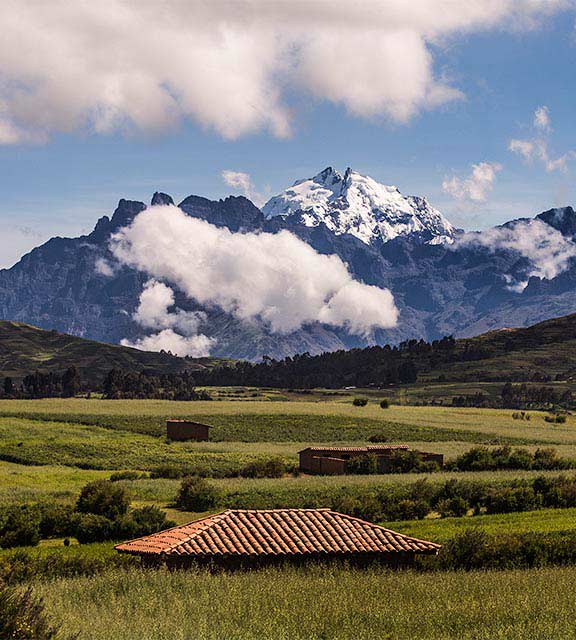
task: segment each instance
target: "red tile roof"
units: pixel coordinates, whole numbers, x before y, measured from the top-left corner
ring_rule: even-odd
[[[341,447],[334,446],[318,447],[319,446],[312,447],[308,447],[298,453],[305,451],[315,451],[338,452],[376,452],[382,450],[408,450],[409,446],[405,444],[384,444],[380,445],[357,446]]]
[[[180,526],[120,544],[114,548],[118,551],[137,555],[186,556],[199,557],[222,556],[285,556],[317,554],[396,553],[400,552],[437,553],[440,545],[410,537],[353,517],[326,509],[278,509],[274,510],[229,510]]]

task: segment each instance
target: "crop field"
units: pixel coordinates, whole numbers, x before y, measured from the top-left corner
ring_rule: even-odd
[[[106,479],[119,470],[148,474],[163,465],[206,476],[220,498],[216,509],[354,505],[356,500],[373,501],[383,492],[471,480],[506,487],[540,478],[576,477],[576,470],[556,471],[517,470],[340,476],[311,476],[288,473],[276,478],[237,477],[242,468],[253,461],[277,457],[290,469],[297,465],[299,449],[318,444],[361,445],[371,436],[456,458],[479,443],[491,447],[506,444],[527,448],[553,447],[561,457],[576,458],[576,419],[570,415],[564,425],[545,422],[543,413],[532,412],[530,421],[513,420],[512,411],[395,405],[381,410],[378,395],[366,391],[367,407],[353,407],[351,394],[331,392],[308,394],[261,390],[221,390],[213,402],[109,401],[98,399],[0,401],[0,504],[75,504],[83,485],[97,479]],[[43,597],[51,620],[63,626],[63,634],[79,634],[78,638],[151,639],[289,639],[409,639],[576,638],[569,612],[576,602],[571,588],[576,568],[554,566],[511,571],[398,573],[338,566],[301,568],[285,567],[242,573],[169,572],[144,570],[113,551],[113,542],[79,545],[73,537],[67,547],[56,537],[24,549],[31,561],[19,559],[21,588],[29,584]],[[424,519],[380,520],[381,524],[416,537],[447,543],[470,527],[494,535],[576,531],[576,507],[506,513],[442,518],[433,513]],[[185,523],[201,515],[177,509],[174,503],[182,480],[168,477],[142,477],[117,481],[137,507],[156,504],[176,523]],[[167,442],[164,422],[168,418],[191,418],[212,425],[210,442]],[[18,550],[0,550],[0,570],[18,559]]]
[[[210,640],[365,640],[386,638],[392,640],[494,640],[527,639],[552,640],[576,638],[573,613],[576,602],[573,586],[576,576],[576,568],[567,568],[465,573],[449,572],[438,574],[393,573],[380,570],[357,570],[340,567],[270,569],[250,572],[212,574],[201,571],[173,572],[133,570],[116,570],[89,578],[69,578],[35,584],[35,588],[44,598],[49,612],[68,634],[79,632],[79,639],[110,638],[117,640],[154,640],[198,638]]]

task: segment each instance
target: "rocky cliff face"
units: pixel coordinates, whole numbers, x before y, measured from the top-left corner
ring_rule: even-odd
[[[236,231],[290,231],[322,253],[339,255],[348,265],[355,278],[366,283],[391,288],[400,311],[400,322],[394,330],[378,330],[370,339],[348,334],[345,330],[314,324],[288,335],[273,335],[259,324],[243,322],[216,308],[205,308],[207,334],[217,339],[211,355],[257,360],[264,355],[279,357],[306,351],[311,353],[365,345],[369,342],[395,342],[412,337],[432,339],[448,334],[467,336],[504,326],[526,326],[548,318],[576,312],[576,271],[573,258],[569,257],[563,269],[554,278],[531,277],[530,260],[515,248],[507,245],[486,246],[472,242],[460,242],[458,233],[440,219],[437,232],[398,233],[388,241],[369,242],[344,229],[332,230],[325,219],[316,218],[313,224],[299,212],[266,215],[244,197],[230,197],[217,202],[191,195],[178,205],[187,214]],[[107,245],[111,235],[134,219],[145,207],[145,203],[121,200],[111,218],[101,217],[91,234],[77,238],[54,238],[29,253],[10,269],[0,270],[0,317],[101,341],[118,342],[124,338],[135,340],[143,330],[131,319],[147,276],[112,261]],[[541,214],[537,219],[571,243],[576,227],[576,213],[569,207]],[[199,305],[176,292],[176,304],[181,310],[201,310]],[[151,201],[155,204],[170,204],[172,200],[169,195],[156,193]],[[512,290],[510,280],[528,282],[523,290]],[[418,199],[411,199],[411,206],[418,208]]]

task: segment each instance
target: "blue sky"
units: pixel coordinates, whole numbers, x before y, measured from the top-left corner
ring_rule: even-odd
[[[54,126],[45,140],[22,139],[0,147],[0,173],[2,180],[0,215],[3,229],[0,266],[10,266],[26,251],[54,235],[71,236],[90,231],[99,216],[111,213],[120,197],[148,201],[154,190],[163,190],[179,200],[192,193],[216,199],[235,192],[220,177],[223,169],[249,173],[259,193],[274,195],[297,179],[311,176],[330,164],[342,170],[349,166],[387,184],[396,184],[404,194],[424,195],[455,224],[469,229],[484,228],[513,218],[534,215],[547,208],[576,203],[575,160],[570,154],[576,147],[576,41],[573,10],[569,8],[544,17],[529,29],[513,29],[509,24],[464,30],[427,44],[436,77],[442,76],[463,95],[433,108],[421,108],[404,123],[379,113],[373,116],[357,115],[337,101],[301,90],[297,83],[284,88],[284,102],[290,106],[290,136],[278,137],[263,127],[230,139],[198,122],[199,118],[180,118],[176,126],[153,131],[148,127],[131,127],[129,133],[119,128],[97,134],[92,128]],[[455,196],[443,189],[443,182],[454,177],[461,183],[469,177],[473,165],[484,162],[499,167],[479,200]],[[508,149],[511,139],[544,140],[550,160],[567,154],[565,166],[549,171],[536,153],[530,161]],[[535,109],[545,106],[551,123],[546,131],[533,126]],[[339,81],[349,82],[344,72]],[[0,49],[0,78],[3,69]]]

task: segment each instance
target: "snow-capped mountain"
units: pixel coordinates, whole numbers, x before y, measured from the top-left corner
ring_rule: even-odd
[[[405,196],[395,187],[381,184],[348,168],[343,176],[332,167],[328,167],[312,178],[297,181],[294,185],[268,201],[261,210],[268,219],[277,216],[294,218],[306,226],[315,227],[322,223],[336,235],[351,234],[366,244],[377,242],[387,242],[399,236],[417,234],[426,242],[437,244],[452,242],[456,230],[443,215],[429,204],[425,197]]]

